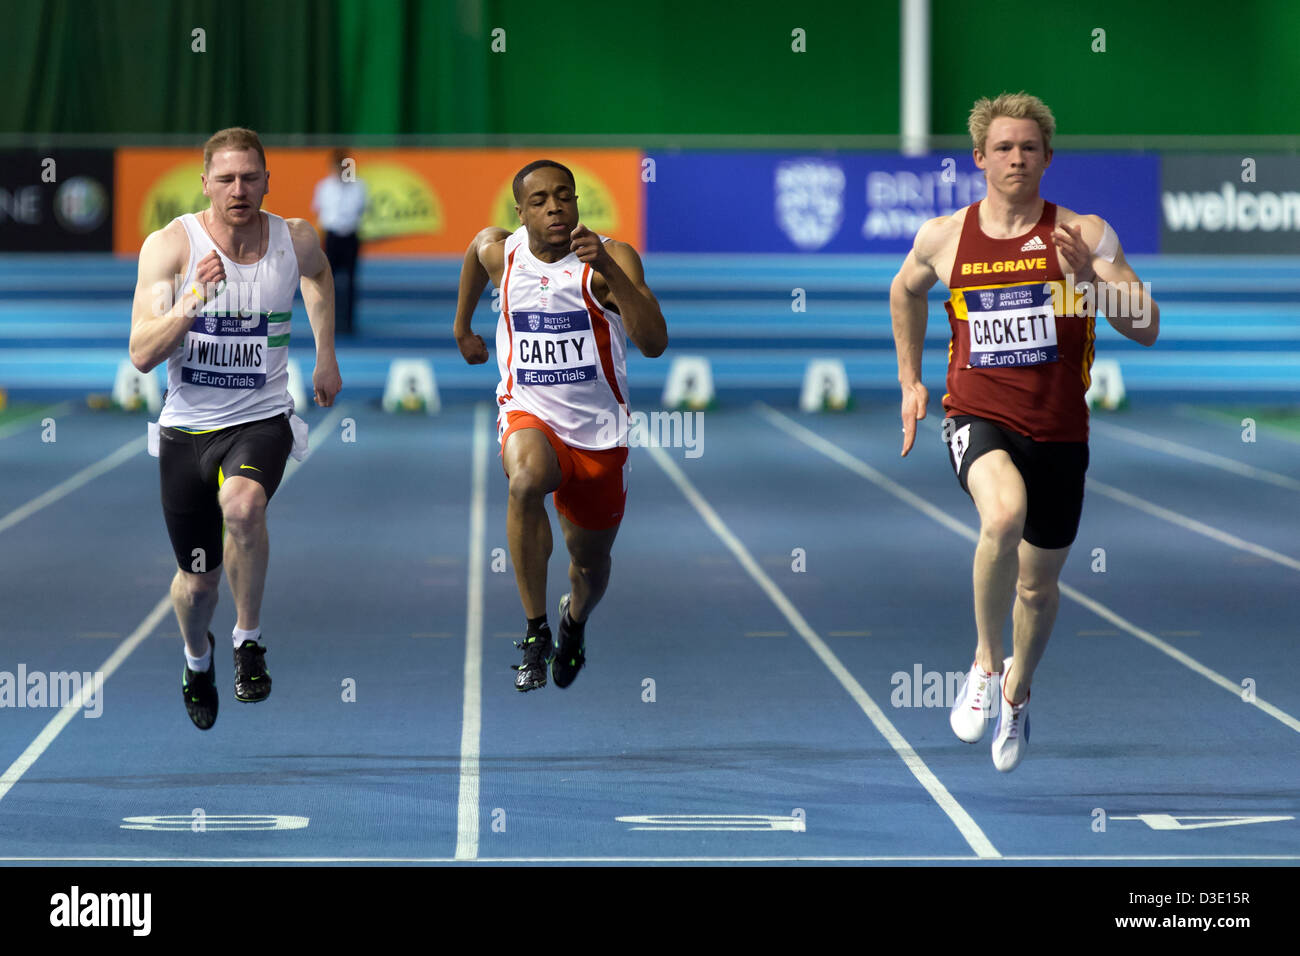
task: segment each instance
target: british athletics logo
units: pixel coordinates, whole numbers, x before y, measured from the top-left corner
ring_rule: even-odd
[[[268,314],[208,313],[199,313],[191,327],[191,331],[207,335],[226,336],[266,336],[268,332]]]
[[[558,334],[591,330],[590,317],[587,312],[579,310],[557,313],[539,312],[514,312],[513,317],[514,330],[520,332],[537,332]]]

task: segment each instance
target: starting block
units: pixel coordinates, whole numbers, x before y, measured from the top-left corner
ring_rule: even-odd
[[[1126,395],[1119,363],[1113,359],[1098,359],[1093,362],[1091,372],[1091,383],[1085,395],[1089,410],[1099,406],[1108,410],[1115,410],[1127,405]]]
[[[157,414],[162,408],[162,395],[158,380],[154,372],[144,373],[136,369],[129,359],[122,359],[118,366],[112,393],[112,400],[115,405],[129,411],[136,411],[146,407],[151,413]]]
[[[297,360],[289,359],[287,363],[288,381],[287,388],[296,412],[300,412],[309,406],[301,367]]]
[[[841,359],[815,359],[810,361],[806,369],[800,400],[800,408],[802,412],[841,411],[849,407],[850,393],[846,369]]]
[[[382,402],[384,410],[389,412],[406,411],[422,411],[429,415],[440,412],[440,400],[432,365],[429,361],[421,359],[394,359],[390,365]]]
[[[683,408],[691,410],[701,410],[709,407],[714,403],[715,395],[711,365],[708,359],[702,356],[679,356],[674,358],[669,369],[662,399],[663,406],[669,408]]]

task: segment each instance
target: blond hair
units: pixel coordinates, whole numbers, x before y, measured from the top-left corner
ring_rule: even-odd
[[[257,151],[265,170],[266,164],[265,153],[258,134],[249,128],[233,127],[218,131],[207,140],[204,147],[204,170],[210,169],[212,158],[217,151],[226,150],[242,150],[253,149]]]
[[[1051,152],[1051,139],[1055,130],[1055,121],[1050,108],[1037,97],[1022,91],[1014,94],[1003,93],[994,99],[982,98],[976,101],[969,116],[968,125],[974,147],[981,152],[985,153],[985,143],[991,123],[995,118],[1004,117],[1015,119],[1032,119],[1037,123],[1041,132],[1045,152]]]

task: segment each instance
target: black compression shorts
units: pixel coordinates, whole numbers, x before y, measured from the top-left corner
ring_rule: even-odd
[[[199,433],[168,427],[160,428],[159,451],[162,505],[172,547],[181,570],[198,573],[219,567],[222,560],[223,517],[218,498],[219,489],[226,479],[236,476],[252,479],[262,485],[269,501],[281,482],[294,439],[287,414],[271,418]]]
[[[1027,512],[1023,538],[1032,545],[1045,549],[1059,549],[1071,545],[1076,537],[1081,517],[1086,472],[1089,462],[1088,442],[1039,442],[977,416],[959,415],[945,419],[944,428],[951,463],[963,490],[969,494],[968,475],[972,463],[987,452],[999,449],[1006,451],[1024,480],[1027,496]]]

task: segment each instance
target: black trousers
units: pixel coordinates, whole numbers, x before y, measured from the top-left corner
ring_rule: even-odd
[[[333,274],[335,289],[335,334],[350,336],[353,332],[355,275],[359,249],[359,241],[356,234],[339,234],[326,231],[325,236],[325,252]]]

